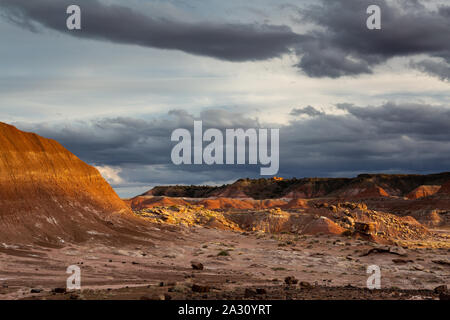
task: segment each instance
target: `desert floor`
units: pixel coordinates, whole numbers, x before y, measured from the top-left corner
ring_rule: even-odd
[[[59,248],[0,244],[0,299],[259,299],[437,299],[440,294],[433,289],[441,285],[450,285],[449,248],[426,243],[413,245],[409,248],[391,247],[391,252],[378,252],[374,250],[367,256],[368,251],[375,248],[390,249],[374,243],[337,236],[320,235],[308,236],[281,234],[247,233],[219,230],[198,226],[185,227],[154,224],[152,228],[152,237],[145,243],[114,248],[97,243],[78,245],[67,245]],[[71,264],[81,267],[81,290],[57,293],[54,288],[66,288],[67,275],[66,270]],[[368,278],[367,269],[368,265],[378,265],[381,270],[381,290],[367,290],[366,283]],[[204,270],[194,270],[191,262],[200,262]],[[284,281],[288,277],[294,277],[297,281]]]

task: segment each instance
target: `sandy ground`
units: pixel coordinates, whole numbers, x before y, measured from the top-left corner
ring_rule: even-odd
[[[435,299],[439,296],[432,290],[440,285],[450,285],[449,248],[413,248],[400,250],[400,254],[375,252],[365,255],[369,250],[379,246],[365,241],[336,236],[318,236],[278,235],[224,231],[195,226],[191,227],[168,226],[154,224],[152,238],[147,245],[113,248],[99,244],[67,245],[61,248],[22,246],[0,244],[0,299],[245,299]],[[66,288],[67,270],[68,265],[78,265],[81,269],[81,291],[62,293],[50,292],[55,288]],[[378,265],[381,270],[381,290],[366,290],[366,283],[369,276],[366,272],[369,265]],[[201,262],[204,266],[204,270],[192,270],[191,261]],[[297,284],[286,285],[284,279],[289,276],[299,279]],[[199,291],[205,292],[193,292],[192,285],[198,285]],[[41,289],[40,293],[31,293],[31,289]]]

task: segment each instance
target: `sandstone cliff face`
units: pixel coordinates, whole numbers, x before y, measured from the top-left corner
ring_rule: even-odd
[[[96,235],[103,234],[107,236],[113,232],[111,226],[118,224],[117,219],[126,216],[131,217],[132,213],[125,204],[116,194],[108,183],[104,180],[96,169],[86,164],[55,141],[41,137],[35,134],[23,132],[9,125],[0,122],[0,241],[5,242],[35,242],[39,241],[48,242],[81,241],[87,240]]]

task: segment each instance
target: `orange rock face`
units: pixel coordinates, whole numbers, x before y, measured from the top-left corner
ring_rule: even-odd
[[[107,234],[112,232],[110,226],[115,224],[118,217],[129,216],[133,214],[95,168],[86,164],[55,141],[41,137],[35,134],[23,132],[9,125],[0,122],[0,241],[36,242],[38,241],[51,242],[78,241],[88,240],[93,235],[102,233]]]
[[[186,206],[190,204],[183,199],[177,198],[163,197],[141,196],[137,196],[137,197],[127,200],[126,201],[133,210],[140,210],[148,208],[160,207],[181,206]]]
[[[424,185],[418,187],[409,193],[406,197],[409,199],[417,199],[425,197],[430,196],[438,192],[441,187],[442,186],[428,185]]]
[[[383,188],[376,186],[374,187],[368,188],[363,190],[354,197],[357,198],[374,198],[385,197],[389,197],[389,195]]]
[[[331,220],[323,216],[318,219],[311,222],[311,223],[307,225],[303,231],[304,234],[309,234],[314,235],[320,233],[325,234],[338,235],[342,234],[345,230],[345,229],[341,227]]]

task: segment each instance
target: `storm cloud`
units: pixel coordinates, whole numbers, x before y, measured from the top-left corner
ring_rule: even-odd
[[[263,60],[280,56],[290,52],[292,46],[300,40],[303,36],[294,33],[289,27],[264,24],[224,24],[207,22],[191,23],[153,18],[125,6],[113,5],[107,5],[97,0],[79,0],[75,1],[81,8],[82,12],[82,30],[68,31],[66,25],[66,10],[74,1],[70,0],[63,0],[59,1],[49,0],[30,1],[26,0],[0,0],[0,6],[6,9],[6,17],[15,23],[34,31],[39,30],[37,24],[74,36],[156,48],[180,50],[191,54],[207,56],[230,61],[240,61]]]
[[[66,30],[65,9],[74,1],[64,0],[60,1],[46,0],[35,1],[21,0],[0,0],[0,6],[4,11],[3,15],[12,22],[36,32],[41,25],[73,36],[162,49],[178,50],[191,54],[212,57],[218,59],[235,62],[264,60],[290,54],[298,57],[298,62],[294,65],[310,77],[327,77],[334,78],[372,73],[375,67],[395,57],[408,57],[419,55],[443,59],[439,66],[426,60],[418,64],[411,64],[412,67],[446,80],[450,66],[450,5],[426,6],[434,2],[417,0],[411,1],[361,0],[321,0],[312,5],[299,2],[299,7],[283,6],[290,10],[289,14],[300,27],[301,31],[293,32],[292,26],[269,24],[265,22],[244,24],[240,23],[210,22],[203,21],[187,22],[152,17],[128,7],[116,5],[108,5],[98,0],[79,0],[75,2],[82,7],[82,31],[70,31]],[[368,15],[366,11],[369,5],[379,5],[382,13],[382,30],[368,30],[366,26]],[[302,32],[303,25],[312,25],[312,28]]]
[[[450,64],[445,62],[445,60],[443,61],[435,61],[430,59],[426,59],[416,63],[413,63],[412,66],[420,70],[433,76],[437,76],[439,78],[444,81],[449,81],[450,79]]]
[[[427,8],[422,1],[398,1],[394,2],[382,0],[342,0],[330,1],[322,0],[317,4],[298,9],[299,23],[311,23],[322,28],[309,34],[314,40],[309,40],[302,44],[298,50],[302,55],[298,66],[310,76],[315,77],[321,77],[326,76],[335,78],[345,75],[355,75],[363,73],[371,73],[374,67],[394,57],[403,57],[421,54],[446,58],[450,63],[450,6],[439,6],[435,9]],[[381,8],[382,18],[382,30],[370,30],[365,27],[367,17],[366,10],[369,5],[377,5]]]
[[[294,108],[290,113],[291,116],[300,116],[305,115],[311,117],[323,115],[324,113],[311,106],[306,106],[308,107],[300,108]]]

